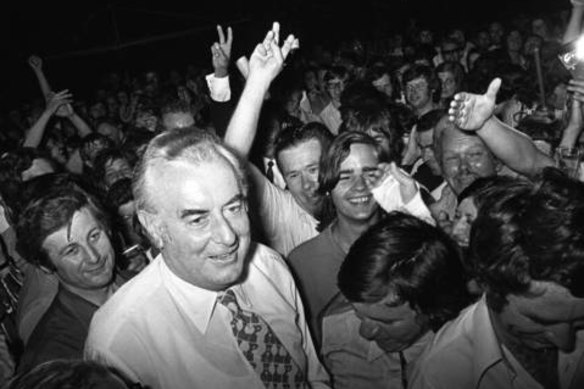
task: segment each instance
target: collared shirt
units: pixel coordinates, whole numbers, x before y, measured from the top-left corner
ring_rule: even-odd
[[[273,184],[283,190],[286,190],[286,183],[278,167],[275,159],[271,158],[264,157],[262,158],[264,170],[267,178],[267,173],[270,167],[269,164],[272,163],[273,180]]]
[[[436,335],[433,341],[419,359],[412,376],[411,388],[422,388],[497,389],[543,389],[542,385],[538,382],[524,369],[507,348],[498,341],[491,323],[485,296],[479,301],[461,312],[458,317],[444,326]],[[581,330],[577,335],[576,349],[570,353],[559,352],[558,367],[561,389],[575,389],[584,387],[584,334]]]
[[[403,371],[398,352],[389,353],[381,349],[376,342],[365,339],[358,333],[361,322],[351,307],[347,306],[326,314],[323,319],[322,351],[323,361],[331,376],[332,383],[335,389],[392,389],[403,388],[403,374],[409,377],[418,358],[427,344],[432,340],[434,334],[431,330],[402,352],[407,362],[407,370]]]
[[[153,388],[264,388],[263,383],[240,350],[230,327],[231,315],[228,309],[217,302],[218,293],[196,287],[175,275],[166,265],[162,256],[158,256],[147,268],[118,291],[96,314],[92,322],[85,349],[85,358],[99,361],[118,368],[131,379]],[[283,261],[273,250],[258,244],[251,247],[247,275],[244,281],[232,288],[242,309],[255,312],[268,323],[299,366],[304,370],[308,381],[313,388],[327,387],[328,376],[319,362],[306,325],[302,305],[293,280]]]

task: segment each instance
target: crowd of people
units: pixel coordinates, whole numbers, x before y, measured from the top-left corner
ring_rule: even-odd
[[[151,71],[132,77],[129,72],[108,74],[89,99],[77,99],[74,85],[60,91],[52,90],[42,58],[33,55],[27,60],[43,96],[0,116],[0,386],[11,388],[385,388],[581,388],[584,384],[584,205],[584,141],[584,82],[574,65],[561,60],[581,35],[584,1],[574,0],[566,19],[539,17],[524,21],[495,21],[473,32],[457,28],[438,32],[423,27],[377,42],[346,41],[333,48],[305,48],[294,35],[282,36],[277,21],[247,57],[232,58],[238,31],[217,25],[217,40],[210,47],[210,72],[192,67],[167,74]]]

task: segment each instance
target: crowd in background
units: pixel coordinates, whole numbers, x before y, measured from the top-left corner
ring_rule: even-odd
[[[324,301],[311,301],[324,285],[313,285],[318,274],[303,258],[317,256],[323,245],[301,246],[344,216],[333,194],[342,179],[321,176],[341,168],[320,165],[320,192],[333,193],[332,207],[313,206],[310,198],[319,188],[310,188],[310,174],[319,174],[318,170],[293,176],[279,157],[291,139],[307,129],[322,138],[322,154],[334,159],[335,149],[374,141],[394,175],[411,175],[429,212],[425,218],[439,227],[456,245],[448,248],[467,256],[472,224],[483,204],[488,204],[497,186],[519,191],[512,180],[521,176],[538,178],[546,166],[558,166],[576,181],[584,178],[579,159],[584,150],[579,138],[583,125],[584,81],[576,80],[559,58],[579,35],[582,7],[576,5],[567,19],[554,15],[523,20],[499,20],[469,31],[455,27],[434,31],[423,26],[376,41],[349,40],[333,46],[293,47],[278,78],[271,84],[258,118],[257,135],[249,135],[250,146],[242,153],[236,144],[229,144],[229,123],[250,74],[248,60],[231,57],[231,47],[238,44],[236,29],[218,27],[218,41],[200,58],[210,58],[209,67],[135,73],[129,68],[99,76],[99,84],[90,96],[77,96],[77,84],[58,91],[51,88],[52,64],[33,54],[26,65],[39,83],[39,93],[24,104],[0,115],[0,257],[1,383],[7,383],[14,375],[27,373],[43,362],[30,356],[35,329],[57,293],[59,278],[29,257],[22,231],[32,233],[30,207],[55,187],[80,188],[102,204],[110,224],[116,269],[130,278],[153,262],[161,248],[138,220],[132,182],[135,168],[149,142],[160,133],[188,128],[216,136],[247,157],[274,187],[290,192],[299,205],[315,218],[318,228],[299,241],[279,239],[264,221],[260,205],[250,200],[253,238],[274,248],[289,262],[303,298],[310,330],[326,367],[341,388],[344,379],[326,336],[339,312],[329,295]],[[366,256],[367,244],[356,242],[354,247],[340,245],[348,259],[339,273],[339,288],[348,300],[359,301],[351,281],[357,257]],[[463,280],[466,288],[454,312],[431,325],[434,332],[483,292],[479,275],[465,263]],[[447,150],[447,139],[453,121],[460,129],[478,131],[485,152]],[[472,111],[472,107],[491,104],[496,120]],[[576,166],[568,166],[562,150],[576,153]],[[386,233],[387,226],[367,231],[367,236]],[[413,220],[396,221],[423,231]],[[470,169],[454,159],[473,159]],[[351,140],[355,133],[366,134],[367,140]],[[54,368],[72,372],[79,365]],[[328,155],[323,144],[333,142]],[[293,221],[276,220],[280,225]]]

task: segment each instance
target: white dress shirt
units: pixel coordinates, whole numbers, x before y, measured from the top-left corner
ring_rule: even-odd
[[[162,256],[158,256],[147,268],[125,285],[103,306],[98,310],[93,318],[85,348],[85,359],[95,360],[117,368],[130,378],[154,389],[193,388],[264,388],[263,383],[240,350],[230,327],[231,315],[228,309],[217,302],[218,293],[196,287],[176,276],[166,265]],[[305,374],[312,388],[327,388],[328,377],[318,359],[305,321],[303,307],[291,274],[280,256],[272,250],[259,244],[252,244],[246,279],[232,288],[242,309],[255,312],[267,322]]]

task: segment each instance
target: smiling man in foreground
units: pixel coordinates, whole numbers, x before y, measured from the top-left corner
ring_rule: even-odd
[[[140,221],[161,253],[141,274],[119,291],[96,315],[92,323],[86,346],[86,357],[107,363],[151,388],[325,388],[328,377],[318,359],[308,331],[300,298],[291,275],[282,259],[275,251],[251,241],[246,199],[247,185],[244,173],[236,157],[214,137],[187,127],[161,134],[151,141],[136,171],[134,190]],[[251,98],[260,89],[265,88],[278,73],[294,39],[289,36],[281,50],[277,45],[277,34],[271,30],[250,58],[250,75],[236,112],[237,121],[254,120],[245,114],[247,104],[261,104],[262,99]]]

